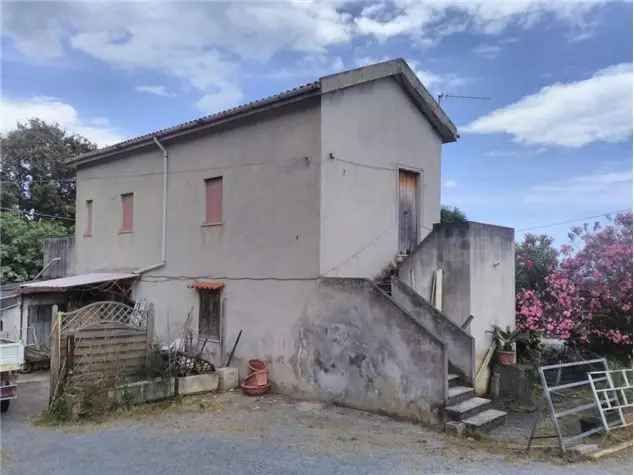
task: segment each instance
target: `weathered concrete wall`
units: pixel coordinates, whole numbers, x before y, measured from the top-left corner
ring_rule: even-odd
[[[471,312],[471,294],[469,228],[467,224],[455,225],[435,225],[434,230],[399,267],[399,278],[424,298],[431,302],[431,294],[434,272],[438,269],[443,269],[442,314],[461,327]]]
[[[50,279],[62,277],[73,274],[74,260],[74,236],[70,236],[46,238],[42,242],[43,265],[44,272],[41,274],[40,279]],[[55,258],[56,260],[51,263]]]
[[[459,326],[463,324],[469,315],[474,315],[469,331],[475,340],[476,369],[479,366],[491,342],[491,336],[487,332],[493,324],[513,327],[515,321],[514,234],[513,229],[472,222],[451,224],[435,225],[433,233],[399,266],[399,278],[426,299],[430,298],[433,274],[436,269],[443,269],[443,282],[442,313]]]
[[[415,319],[366,279],[321,279],[318,289],[306,310],[305,316],[296,326],[298,334],[292,361],[298,383],[293,393],[358,408],[429,422],[438,422],[438,408],[444,404],[447,392],[447,354],[445,344],[424,329]]]
[[[467,382],[472,382],[474,378],[475,346],[474,338],[438,311],[423,298],[398,278],[392,278],[392,298],[412,315],[430,333],[436,336],[446,344],[449,365],[461,372]]]
[[[293,329],[296,323],[305,313],[308,301],[313,297],[318,280],[298,281],[276,281],[224,280],[225,286],[222,293],[222,345],[208,341],[204,355],[218,365],[223,365],[239,332],[244,330],[231,365],[240,368],[241,377],[245,377],[248,359],[257,358],[268,362],[272,380],[288,385],[294,382],[293,371],[289,362],[297,336]],[[191,281],[176,281],[154,282],[149,277],[139,283],[135,294],[135,298],[144,298],[151,302],[160,302],[163,318],[155,321],[155,336],[164,343],[182,337],[183,327],[188,311],[192,314],[192,329],[196,335],[198,328],[199,301],[197,291],[189,287]]]
[[[494,323],[503,328],[508,327],[515,328],[515,273],[514,230],[510,228],[470,222],[470,238],[471,260],[470,266],[471,292],[471,308],[470,313],[475,316],[470,326],[471,333],[476,339],[476,359],[478,363],[482,361],[491,342],[491,335],[486,333]]]
[[[394,78],[387,78],[366,83],[359,86],[328,93],[322,96],[321,115],[322,138],[321,142],[322,164],[321,199],[321,240],[320,273],[330,276],[361,277],[374,277],[394,259],[398,252],[398,168],[420,172],[418,204],[419,240],[426,235],[440,216],[440,173],[441,139]]]

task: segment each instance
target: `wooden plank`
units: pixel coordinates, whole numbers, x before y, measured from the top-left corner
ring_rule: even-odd
[[[145,329],[140,329],[120,327],[110,327],[96,328],[86,328],[75,333],[75,338],[102,338],[105,336],[136,336],[138,335],[145,336]]]
[[[106,362],[110,363],[125,362],[126,360],[144,358],[146,356],[145,352],[140,352],[129,352],[119,355],[115,353],[111,353],[102,355],[92,355],[77,357],[76,355],[74,363],[75,365],[80,364],[104,363]]]
[[[74,362],[75,366],[80,365],[93,363],[110,362],[124,362],[128,360],[132,360],[136,359],[145,358],[145,351],[141,352],[131,352],[119,355],[115,353],[111,353],[104,355],[94,355],[78,357],[76,356]]]
[[[75,340],[75,349],[94,348],[98,349],[107,346],[114,346],[137,345],[145,344],[145,337],[141,338],[137,337],[130,337],[126,338],[92,338],[77,340]]]
[[[631,439],[627,441],[623,442],[607,448],[599,450],[599,451],[589,454],[589,457],[595,460],[599,459],[608,455],[612,455],[613,454],[632,447],[633,443]]]
[[[75,352],[75,357],[88,356],[95,354],[123,353],[135,351],[146,353],[146,347],[144,343],[128,343],[130,344],[118,345],[105,345],[97,347],[93,346],[81,347],[76,347]]]

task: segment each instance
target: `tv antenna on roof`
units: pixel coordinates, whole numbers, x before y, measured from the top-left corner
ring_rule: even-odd
[[[493,99],[491,97],[479,96],[471,96],[457,95],[453,95],[445,93],[442,93],[437,96],[438,97],[438,101],[439,105],[441,103],[443,99],[455,98],[456,99],[478,100],[489,100]]]

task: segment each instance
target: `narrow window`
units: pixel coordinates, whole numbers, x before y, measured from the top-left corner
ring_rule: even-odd
[[[221,290],[201,290],[199,292],[199,336],[202,336],[214,339],[220,339],[220,302]]]
[[[206,205],[205,224],[218,224],[222,223],[222,199],[223,187],[222,176],[205,180]]]
[[[121,194],[122,218],[120,232],[125,233],[133,231],[133,193]]]
[[[86,223],[85,227],[84,236],[88,237],[92,236],[93,220],[93,200],[86,200]]]

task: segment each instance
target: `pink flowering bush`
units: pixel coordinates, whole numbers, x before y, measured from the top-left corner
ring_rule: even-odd
[[[586,227],[573,229],[570,235],[573,245],[562,246],[558,261],[543,279],[543,283],[527,288],[518,289],[516,303],[518,327],[522,330],[541,333],[546,336],[562,339],[574,346],[587,348],[602,353],[631,353],[632,343],[632,213],[618,214],[612,224],[602,228],[597,225],[591,230]],[[579,243],[577,252],[572,246]]]

